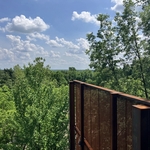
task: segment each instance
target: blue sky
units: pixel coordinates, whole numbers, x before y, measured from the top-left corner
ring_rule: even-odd
[[[28,62],[32,62],[37,57],[42,57],[46,59],[46,64],[50,65],[52,69],[67,69],[70,67],[74,67],[77,69],[87,69],[89,64],[89,57],[85,54],[85,50],[88,49],[88,43],[86,39],[86,34],[90,32],[97,32],[99,25],[96,19],[96,15],[101,13],[108,14],[113,17],[116,11],[122,10],[122,0],[62,0],[13,0],[0,0],[0,7],[1,5],[0,14],[0,69],[7,68],[11,68],[18,64],[23,67],[24,63],[26,66]]]

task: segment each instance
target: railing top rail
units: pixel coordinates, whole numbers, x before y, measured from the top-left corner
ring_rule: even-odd
[[[122,97],[132,100],[136,101],[137,103],[146,104],[144,105],[149,105],[150,107],[150,100],[147,100],[143,98],[135,96],[128,94],[127,94],[113,90],[108,89],[103,87],[94,85],[87,83],[76,80],[73,81],[74,83],[83,84],[86,86],[87,86],[101,90],[108,92],[111,94],[116,94],[119,96],[117,97]]]
[[[84,82],[79,81],[77,80],[72,81],[75,83],[84,84],[86,86],[88,86],[98,89],[111,93],[119,93],[117,91],[108,89],[100,86],[98,86]]]

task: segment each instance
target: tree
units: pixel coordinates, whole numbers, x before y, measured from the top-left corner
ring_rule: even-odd
[[[13,149],[13,148],[12,144],[14,140],[15,128],[16,130],[15,125],[14,116],[16,111],[15,107],[15,103],[14,103],[12,91],[5,85],[4,86],[0,88],[0,148],[7,149]]]
[[[11,88],[14,80],[13,69],[12,68],[8,69],[0,70],[0,87],[3,87],[1,86],[6,85],[10,88]]]
[[[68,70],[69,77],[69,81],[72,81],[76,79],[76,72],[77,72],[75,68],[73,67],[69,67],[69,72]]]
[[[118,42],[116,36],[116,30],[113,26],[109,16],[108,15],[100,14],[99,14],[97,18],[97,19],[100,23],[100,26],[96,36],[93,33],[87,34],[87,39],[89,42],[90,46],[88,50],[86,52],[90,57],[90,62],[91,60],[90,67],[94,69],[95,69],[96,72],[101,72],[99,73],[106,72],[110,75],[109,76],[103,75],[106,77],[101,80],[102,83],[102,80],[108,82],[109,80],[113,80],[115,83],[113,84],[117,84],[119,88],[120,87],[119,82],[117,75],[116,70],[119,64],[120,60],[120,59],[115,56],[118,56],[120,54],[120,50],[118,46]],[[102,86],[104,86],[103,84]]]
[[[68,114],[68,87],[64,86],[58,86],[57,83],[51,80],[51,72],[48,66],[44,67],[44,59],[40,58],[36,58],[33,64],[29,64],[22,69],[18,66],[14,67],[15,83],[13,87],[13,95],[15,106],[15,114],[14,118],[15,122],[15,128],[13,136],[13,142],[11,142],[11,146],[15,149],[29,150],[56,149],[61,150],[68,149]],[[8,145],[6,143],[2,148],[8,149]]]
[[[68,85],[68,83],[66,79],[65,78],[65,74],[61,71],[53,71],[52,73],[52,77],[53,81],[55,81],[58,86],[64,85]]]
[[[123,51],[124,57],[124,63],[132,62],[134,60],[138,60],[139,64],[139,66],[136,71],[140,74],[140,79],[143,86],[144,94],[145,92],[145,97],[148,98],[148,93],[147,89],[146,80],[143,68],[142,57],[146,57],[145,54],[147,52],[147,48],[148,44],[144,38],[142,39],[139,34],[140,34],[141,30],[138,26],[139,23],[138,23],[137,19],[139,16],[137,12],[136,11],[136,7],[135,3],[131,0],[124,0],[124,9],[122,13],[123,14],[117,13],[115,19],[115,20],[117,24],[118,35],[117,39],[118,37],[120,47]]]
[[[149,27],[149,16],[146,16],[150,13],[149,8],[150,5],[147,1],[144,5],[143,10],[142,14],[136,11],[137,3],[135,3],[131,0],[123,0],[124,9],[122,13],[117,12],[115,17],[113,21],[111,21],[108,15],[102,14],[98,15],[97,19],[100,23],[100,27],[96,36],[92,33],[87,35],[87,40],[89,41],[90,47],[86,52],[90,57],[90,67],[95,69],[95,73],[99,74],[96,80],[97,84],[111,88],[121,91],[126,92],[123,86],[127,86],[126,82],[130,82],[133,77],[133,83],[141,84],[143,88],[142,89],[147,99],[149,98],[148,93],[149,95],[147,75],[145,71],[147,70],[145,65],[143,59],[148,59],[150,54],[150,50]],[[131,69],[133,66],[129,64],[135,63],[135,61],[139,63],[136,66],[136,70],[132,71]],[[141,76],[134,76],[135,72]],[[121,82],[123,77],[124,77],[125,82]],[[141,22],[139,17],[143,20]],[[119,76],[121,72],[122,76]],[[135,77],[136,79],[135,83],[134,81]],[[123,73],[122,69],[125,71]],[[144,31],[144,35],[142,34]]]

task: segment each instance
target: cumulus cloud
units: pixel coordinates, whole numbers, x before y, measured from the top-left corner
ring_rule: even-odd
[[[45,57],[49,57],[50,56],[48,51],[44,50],[44,48],[40,48],[37,52],[36,50],[36,57],[42,57],[40,56]]]
[[[32,33],[30,35],[26,36],[28,40],[31,40],[36,41],[36,39],[44,40],[49,41],[49,36],[47,35],[36,32]]]
[[[60,38],[56,37],[56,41],[61,44],[65,47],[71,49],[79,49],[80,47],[72,42],[70,41],[66,41],[64,38]]]
[[[49,51],[44,50],[44,48],[36,44],[32,43],[30,42],[32,41],[26,40],[22,40],[20,36],[8,35],[5,36],[11,41],[11,45],[12,45],[10,49],[10,51],[14,54],[15,58],[20,59],[25,59],[25,58],[30,60],[31,58],[31,56],[37,57],[41,56],[43,57],[60,58],[60,54],[59,52],[51,51],[53,50]],[[42,39],[41,37],[40,39]],[[43,36],[44,38],[44,35]]]
[[[40,49],[41,49],[43,48],[39,46],[34,44],[27,40],[21,40],[21,37],[19,36],[10,35],[6,35],[6,36],[11,42],[12,46],[12,50],[17,51],[27,52],[30,51],[28,52],[34,51]]]
[[[80,57],[82,56],[75,55],[75,62],[79,64],[82,63],[90,64],[89,63],[89,62],[86,56],[84,57]]]
[[[83,38],[80,38],[76,40],[77,42],[76,46],[77,48],[70,49],[65,53],[67,57],[68,56],[69,56],[73,54],[85,54],[85,50],[89,48],[89,44],[87,40]]]
[[[5,48],[0,48],[0,60],[4,60],[2,61],[7,60],[13,60],[14,58],[14,56],[13,52]]]
[[[26,40],[22,40],[20,36],[8,35],[5,36],[10,40],[11,44],[11,48],[6,51],[5,49],[5,51],[3,50],[1,54],[1,58],[5,56],[7,51],[8,56],[12,56],[11,57],[11,61],[13,57],[13,60],[21,61],[22,60],[26,60],[24,61],[28,60],[29,61],[33,59],[31,58],[40,57],[38,56],[43,57],[49,57],[51,53],[45,50],[44,49],[44,48],[36,44],[32,43],[30,42],[32,41]],[[53,53],[53,57],[54,55],[56,53]],[[10,60],[10,58],[6,58]],[[56,55],[55,56],[56,58]]]
[[[121,12],[123,9],[123,0],[112,0],[110,1],[116,4],[112,7],[111,6],[111,10],[118,12]]]
[[[87,40],[83,38],[78,38],[80,39],[77,39],[78,44],[77,44],[81,49],[85,50],[89,48],[89,44]]]
[[[55,58],[60,58],[60,53],[58,52],[50,51],[50,57]]]
[[[111,0],[111,2],[115,4],[112,8],[111,6],[111,10],[118,12],[122,12],[124,8],[123,4],[123,0]],[[145,3],[140,1],[138,2],[135,0],[132,1],[136,3],[135,7],[136,5],[136,8],[135,8],[137,11],[141,11],[142,9],[141,5],[143,4],[141,3]]]
[[[69,57],[73,57],[74,59],[74,63],[79,65],[84,64],[85,66],[85,63],[88,67],[89,61],[89,60],[87,56],[85,55],[79,56],[79,55],[67,52],[65,52],[65,56]]]
[[[63,45],[58,43],[56,40],[51,40],[49,36],[47,35],[35,32],[36,33],[32,33],[25,37],[30,41],[36,41],[36,39],[43,40],[45,41],[45,43],[52,47],[63,47]]]
[[[23,15],[19,16],[15,16],[17,17],[13,18],[11,22],[7,23],[6,28],[5,26],[6,31],[12,32],[27,33],[41,32],[47,30],[50,26],[45,23],[40,17],[37,17],[33,19],[31,17],[27,18]]]
[[[72,20],[71,18],[72,21],[77,20],[81,20],[87,23],[92,23],[98,25],[99,25],[99,23],[96,18],[98,16],[96,15],[91,15],[91,13],[90,12],[82,11],[79,15],[75,10],[72,15]]]
[[[56,37],[55,39],[49,39],[51,38],[47,35],[35,32],[36,33],[32,33],[27,36],[26,35],[27,40],[32,41],[36,41],[37,39],[42,40],[44,40],[46,44],[47,44],[52,47],[58,48],[62,48],[62,47],[73,50],[74,48],[74,52],[80,53],[76,51],[82,49],[84,49],[84,50],[88,48],[89,46],[88,41],[85,39],[81,38],[76,40],[77,42],[77,44],[74,44],[73,42],[65,40],[64,38],[60,38]]]
[[[1,18],[0,21],[0,23],[5,22],[7,22],[11,20],[10,18],[6,17],[5,18]]]
[[[0,31],[1,31],[5,32],[5,28],[1,27],[0,26]]]
[[[70,57],[74,55],[73,54],[68,52],[65,52],[65,56],[66,56]]]
[[[61,44],[60,44],[55,40],[49,40],[45,43],[51,46],[52,47],[65,47]]]
[[[88,59],[85,54],[84,52],[88,47],[88,43],[86,39],[82,38],[76,39],[75,43],[70,41],[65,40],[64,38],[60,38],[56,37],[54,40],[50,40],[46,35],[42,34],[32,34],[32,37],[30,33],[29,35],[33,38],[37,35],[38,39],[48,41],[52,41],[56,44],[55,42],[57,42],[57,44],[61,44],[63,49],[60,48],[58,51],[58,49],[52,50],[46,50],[42,47],[36,44],[38,42],[34,40],[32,44],[32,40],[24,39],[23,40],[21,36],[15,36],[10,34],[5,36],[10,40],[11,47],[7,49],[8,48],[0,48],[0,58],[1,62],[9,62],[8,66],[10,66],[10,62],[14,67],[14,65],[19,64],[21,65],[26,64],[34,59],[34,58],[38,57],[51,58],[47,61],[55,68],[66,68],[68,67],[68,63],[70,63],[71,66],[75,65],[75,67],[78,67],[79,64],[81,69],[83,67],[86,66],[88,66]],[[63,50],[67,47],[66,51]],[[65,58],[65,62],[64,60]],[[57,60],[57,64],[56,62]]]

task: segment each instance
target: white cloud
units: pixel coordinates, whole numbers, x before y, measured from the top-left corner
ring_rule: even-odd
[[[55,58],[60,58],[60,53],[58,52],[50,51],[50,57]]]
[[[31,40],[36,41],[36,39],[44,40],[49,41],[49,36],[47,35],[35,32],[33,33],[29,34],[31,35],[26,36],[28,40]]]
[[[6,54],[7,51],[7,53],[9,52],[9,56],[11,56],[11,61],[12,59],[12,58],[17,62],[21,61],[23,64],[22,60],[26,61],[30,61],[35,58],[40,56],[41,57],[49,57],[51,53],[52,52],[49,52],[45,50],[44,49],[44,48],[36,44],[32,43],[30,42],[32,41],[26,40],[22,40],[20,36],[8,35],[5,36],[11,41],[11,47],[8,51],[4,50],[6,51],[3,50],[1,57],[3,56],[3,59]],[[57,57],[58,57],[58,55],[59,54],[56,53],[56,54],[54,52],[52,56],[55,57],[53,56]],[[10,58],[6,58],[10,60]],[[57,56],[55,55],[58,54],[57,55]]]
[[[79,49],[80,47],[72,42],[71,41],[67,41],[63,38],[60,38],[56,37],[56,41],[61,44],[66,48],[71,49]]]
[[[73,54],[68,52],[65,52],[65,56],[66,56],[70,57],[74,55]]]
[[[123,9],[123,0],[112,0],[110,1],[116,4],[112,7],[111,6],[111,10],[113,10],[117,12],[121,12]]]
[[[92,23],[98,25],[99,25],[99,21],[97,21],[96,17],[98,16],[96,15],[91,15],[91,13],[90,12],[82,11],[79,15],[75,10],[72,15],[72,21],[77,20],[81,20],[87,23]]]
[[[49,36],[47,35],[35,32],[36,33],[32,33],[25,37],[30,41],[36,41],[36,39],[44,40],[46,44],[47,44],[52,47],[63,47],[63,45],[58,43],[56,40],[51,40]]]
[[[49,52],[45,50],[43,49],[45,48],[41,48],[37,51],[36,52],[36,57],[42,57],[40,56],[45,57],[49,57]]]
[[[23,53],[18,51],[18,52],[13,53],[15,54],[15,59],[18,60],[22,60],[20,61],[25,60],[29,60],[27,61],[32,60],[31,57],[30,53],[26,52],[28,53]]]
[[[63,47],[63,45],[58,43],[56,40],[50,40],[45,43],[49,45],[52,47]]]
[[[83,38],[80,38],[76,40],[77,42],[76,46],[75,44],[76,48],[70,49],[68,49],[70,50],[66,52],[65,55],[68,56],[72,55],[73,54],[85,54],[85,50],[89,48],[89,44],[87,40]]]
[[[14,55],[12,51],[9,50],[4,48],[0,48],[0,60],[4,60],[3,61],[5,60],[10,61],[8,60],[13,60],[14,59]]]
[[[10,18],[6,17],[5,18],[1,18],[0,21],[0,23],[5,22],[7,22],[11,20]]]
[[[44,50],[42,49],[44,48],[38,45],[36,45],[27,40],[21,40],[21,37],[20,36],[6,35],[6,36],[11,42],[12,47],[11,50],[15,52],[17,51],[18,52],[35,52],[40,50]]]
[[[72,58],[70,57],[74,58],[73,61],[74,59],[74,64],[79,65],[83,64],[88,66],[89,62],[89,61],[88,57],[84,54],[85,55],[80,56],[76,54],[68,53],[70,52],[65,52],[65,56],[69,57]]]
[[[111,0],[112,3],[116,3],[115,4],[112,8],[111,6],[111,10],[113,10],[117,12],[122,12],[124,8],[123,4],[123,0]],[[135,0],[131,0],[137,4],[135,4],[136,8],[135,6],[136,11],[141,11],[142,10],[141,5],[142,7],[142,3],[145,3],[140,1],[138,2]]]
[[[85,64],[89,64],[89,61],[86,56],[84,57],[80,57],[82,56],[75,55],[75,62],[78,64],[84,63]]]
[[[12,47],[9,50],[14,54],[15,58],[16,59],[20,60],[21,59],[25,60],[26,59],[31,60],[31,57],[47,57],[56,58],[60,58],[60,54],[59,52],[49,51],[44,50],[44,48],[36,44],[32,43],[30,42],[32,41],[26,40],[22,40],[20,36],[8,35],[5,36],[11,41],[11,43]]]
[[[83,38],[78,38],[80,39],[77,39],[78,44],[77,44],[81,49],[85,50],[89,48],[89,44],[87,40]]]
[[[44,40],[46,44],[50,45],[48,46],[59,48],[63,47],[69,49],[73,49],[77,51],[78,50],[83,49],[81,50],[85,49],[84,50],[88,48],[89,46],[88,41],[85,39],[81,38],[76,40],[77,42],[77,44],[74,44],[73,42],[65,40],[64,38],[60,38],[56,37],[53,41],[53,39],[49,39],[51,38],[47,35],[35,32],[36,33],[32,33],[27,36],[26,35],[27,40],[32,41],[36,41],[36,39]]]
[[[5,32],[5,28],[1,27],[0,26],[0,31],[1,31]]]
[[[10,22],[6,25],[5,29],[6,27],[6,31],[13,32],[28,33],[41,32],[47,30],[49,28],[49,24],[48,26],[40,17],[37,17],[33,19],[31,17],[27,18],[23,15],[19,16],[17,16],[11,20],[13,21],[11,22]]]

